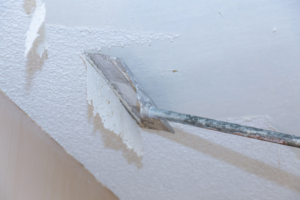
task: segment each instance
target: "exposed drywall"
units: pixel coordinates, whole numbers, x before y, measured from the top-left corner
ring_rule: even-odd
[[[298,135],[299,125],[299,68],[299,3],[295,1],[187,1],[183,3],[179,1],[151,1],[146,4],[142,1],[79,1],[46,1],[46,28],[48,49],[41,59],[32,49],[24,59],[24,43],[31,20],[21,0],[3,1],[0,5],[1,27],[0,34],[2,41],[0,56],[0,88],[47,132],[73,156],[83,164],[93,175],[110,189],[121,199],[299,199],[300,179],[299,161],[291,148],[235,136],[184,126],[172,124],[176,129],[176,134],[143,130],[141,134],[143,141],[143,157],[138,157],[132,150],[128,150],[120,138],[104,127],[98,115],[93,116],[93,107],[87,103],[86,68],[80,56],[80,50],[101,48],[101,52],[123,58],[158,107],[218,119],[240,116],[270,116],[268,124],[265,117],[250,118],[249,123],[264,128],[270,128],[270,123],[280,131]],[[163,32],[164,40],[153,39],[150,47],[148,38]],[[165,35],[176,36],[181,35],[172,42]],[[138,39],[136,32],[145,35],[145,40]],[[125,35],[136,35],[133,39],[126,39]],[[248,123],[246,118],[240,123]]]

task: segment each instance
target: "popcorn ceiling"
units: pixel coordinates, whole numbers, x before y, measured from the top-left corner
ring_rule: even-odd
[[[104,80],[98,75],[90,64],[86,62],[87,66],[87,98],[90,105],[94,107],[93,115],[99,114],[105,127],[120,136],[129,149],[133,149],[139,157],[142,155],[142,140],[139,128],[123,106],[121,104],[117,98],[116,101],[114,95],[105,84]],[[79,33],[80,37],[93,41],[97,45],[97,49],[100,51],[102,47],[106,47],[110,48],[114,46],[121,46],[135,44],[140,44],[149,43],[150,46],[152,40],[162,40],[169,39],[170,41],[179,36],[179,34],[157,33],[150,32],[130,31],[110,29],[92,29],[76,27],[71,28],[60,26],[47,25],[49,34],[57,32],[63,33],[64,30],[68,32]],[[36,8],[31,21],[29,29],[27,32],[25,56],[26,57],[31,49],[36,45],[35,51],[41,58],[47,47],[46,31],[45,22],[45,17],[46,13],[45,4],[38,0],[36,2]],[[84,48],[92,48],[93,45],[87,46]],[[76,43],[80,42],[79,39]]]
[[[124,200],[143,199],[147,200],[156,199],[229,199],[299,199],[300,183],[299,161],[293,151],[287,147],[265,142],[173,123],[172,126],[180,126],[174,134],[142,130],[141,134],[143,141],[143,157],[137,157],[135,153],[127,148],[119,137],[102,126],[101,119],[93,117],[93,107],[88,104],[87,97],[87,70],[80,56],[80,50],[103,48],[111,46],[125,46],[124,51],[148,52],[147,48],[157,48],[157,52],[165,57],[168,52],[174,60],[166,60],[171,67],[182,72],[182,68],[178,68],[175,60],[191,55],[196,62],[194,69],[188,62],[184,69],[195,71],[202,68],[199,64],[203,57],[197,58],[191,52],[204,53],[190,46],[186,49],[179,45],[180,40],[175,40],[169,49],[169,36],[176,38],[177,34],[167,33],[160,34],[158,29],[153,28],[148,32],[113,29],[90,29],[83,27],[67,27],[46,24],[45,29],[47,33],[48,49],[41,59],[38,55],[30,56],[36,51],[30,51],[27,57],[24,57],[24,43],[29,26],[32,19],[23,9],[23,0],[7,0],[0,3],[0,36],[2,40],[0,47],[0,89],[4,92],[71,155],[80,162],[101,182],[113,191],[119,198]],[[186,18],[186,33],[193,30],[197,32],[187,36],[182,34],[183,45],[190,44],[199,45],[196,40],[204,35],[196,30],[201,30],[205,33],[215,33],[206,29],[205,23],[198,28],[190,22],[195,22],[194,18]],[[243,32],[233,35],[242,43],[247,42],[248,38]],[[209,43],[201,43],[205,50],[210,51],[207,47],[213,48],[219,44],[217,40]],[[150,47],[146,41],[164,38],[166,42],[156,42]],[[267,118],[256,117],[251,119],[248,123],[256,123]],[[259,14],[250,18],[254,21],[263,16]],[[228,64],[224,63],[225,70],[234,70]],[[223,55],[228,56],[229,61],[233,58],[225,50]],[[174,31],[180,21],[174,19]],[[188,76],[177,81],[187,81],[192,77]],[[268,128],[264,121],[259,127]],[[204,7],[208,5],[211,1],[203,1]],[[173,102],[179,110],[180,102]],[[205,92],[212,100],[216,97]],[[175,15],[181,21],[184,16]],[[292,35],[287,34],[288,39],[293,39]],[[148,59],[147,55],[140,55],[144,59]],[[286,42],[283,36],[279,42]],[[296,62],[295,57],[291,57],[291,61]],[[217,84],[221,84],[218,79],[214,79]],[[214,11],[216,4],[211,2]],[[137,72],[145,68],[136,68]],[[259,48],[264,47],[254,42]],[[125,45],[134,44],[132,48]],[[271,5],[282,5],[278,2]],[[282,21],[288,24],[288,19]],[[213,35],[214,40],[219,35]],[[171,21],[176,17],[170,16]],[[225,39],[230,35],[224,34]],[[190,3],[194,7],[195,1]],[[210,24],[210,20],[203,20]],[[268,48],[269,53],[274,52]],[[220,93],[220,98],[225,97]],[[219,24],[213,24],[218,28]],[[146,45],[140,46],[141,42]],[[252,24],[254,28],[258,26]]]
[[[93,115],[96,116],[97,112],[101,118],[105,128],[110,130],[121,137],[123,141],[129,149],[133,149],[137,153],[138,157],[142,155],[142,140],[139,126],[124,107],[114,93],[107,84],[106,80],[102,78],[90,63],[84,59],[85,63],[87,67],[87,99],[90,105],[94,106]]]

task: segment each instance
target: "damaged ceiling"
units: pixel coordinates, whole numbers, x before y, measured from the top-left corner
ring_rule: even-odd
[[[299,10],[300,4],[296,1],[199,1],[153,1],[149,2],[116,0],[112,1],[81,0],[45,1],[45,18],[45,23],[37,19],[37,29],[30,25],[36,13],[32,7],[39,8],[39,4],[28,0],[8,0],[0,4],[0,20],[2,44],[0,54],[0,88],[70,154],[80,162],[101,182],[110,189],[121,199],[221,199],[225,198],[236,199],[246,198],[275,199],[298,199],[300,190],[300,176],[298,152],[292,148],[176,124],[171,124],[175,129],[175,134],[145,130],[141,130],[143,156],[139,158],[133,150],[129,150],[120,137],[105,128],[101,115],[93,115],[93,105],[89,105],[87,99],[87,70],[80,52],[86,49],[97,49],[103,53],[120,57],[126,62],[158,107],[175,111],[224,120],[299,135],[299,127],[300,109],[298,103],[300,99],[299,41]],[[45,32],[44,43],[37,40],[29,40],[31,45],[25,58],[27,31],[32,30],[37,35],[43,28]]]

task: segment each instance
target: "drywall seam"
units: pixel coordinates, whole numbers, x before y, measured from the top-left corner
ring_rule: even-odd
[[[132,118],[111,89],[105,79],[101,77],[91,64],[85,59],[85,56],[82,56],[87,67],[87,99],[89,104],[93,106],[93,115],[99,114],[102,120],[102,122],[105,128],[112,131],[116,134],[121,137],[123,142],[126,144],[129,149],[133,149],[138,156],[142,156],[142,139],[140,129],[136,123]]]
[[[39,56],[42,57],[43,52],[47,49],[47,45],[45,29],[45,20],[46,12],[45,3],[41,2],[41,0],[37,0],[36,3],[36,8],[34,13],[28,30],[26,34],[26,41],[25,48],[26,46],[25,52],[25,56],[26,58],[29,52],[33,47],[34,43],[37,39],[37,46],[36,51]]]

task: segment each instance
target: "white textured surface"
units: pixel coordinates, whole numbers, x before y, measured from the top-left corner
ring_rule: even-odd
[[[33,50],[29,52],[28,61],[24,56],[24,42],[31,19],[23,9],[23,0],[8,0],[0,2],[0,35],[1,39],[0,64],[0,88],[61,145],[119,197],[124,200],[141,199],[299,199],[300,183],[300,162],[290,148],[278,145],[190,127],[172,124],[176,129],[176,134],[142,131],[143,145],[143,157],[137,157],[135,153],[127,148],[119,137],[104,128],[98,115],[93,117],[93,108],[87,103],[86,76],[86,69],[80,56],[80,50],[102,47],[104,53],[122,57],[135,74],[157,105],[163,108],[209,117],[222,118],[233,116],[254,115],[270,115],[271,119],[278,117],[272,124],[281,131],[297,133],[298,124],[291,123],[290,118],[297,120],[299,109],[299,47],[298,4],[294,1],[223,1],[188,1],[184,3],[177,1],[167,1],[163,7],[161,2],[153,1],[142,8],[142,3],[128,1],[120,6],[114,1],[106,1],[114,6],[103,9],[110,14],[110,21],[119,20],[118,27],[101,29],[101,27],[91,29],[46,25],[47,38],[49,46],[41,59]],[[131,40],[121,47],[124,40],[118,38],[126,33],[132,34],[139,32],[150,35],[148,31],[155,34],[159,32],[181,34],[172,43],[167,40],[158,41],[154,40],[150,46],[146,43],[142,45]],[[270,128],[266,121],[267,117],[256,117],[247,119],[237,119],[242,123],[252,123],[263,128]],[[142,10],[139,18],[135,16],[135,21],[141,28],[126,22],[126,18],[136,14],[131,6],[135,3]],[[101,13],[95,8],[83,14]],[[51,5],[47,0],[47,13],[51,13]],[[87,6],[93,6],[93,1],[89,0]],[[51,1],[72,3],[77,1],[56,1]],[[179,73],[174,73],[169,69],[176,69]],[[64,17],[74,23],[75,19]],[[61,13],[57,8],[57,17]],[[217,13],[221,11],[223,18]],[[273,33],[275,24],[277,31]],[[111,44],[111,50],[106,49]]]
[[[37,0],[36,3],[36,8],[33,14],[31,22],[28,30],[26,34],[27,35],[26,39],[26,43],[25,48],[26,46],[25,53],[25,57],[28,55],[29,51],[33,48],[35,40],[37,44],[36,52],[37,52],[41,58],[46,48],[46,38],[44,24],[46,13],[45,3],[41,2],[41,0]]]
[[[104,128],[109,130],[120,136],[129,149],[133,149],[137,154],[138,156],[142,156],[142,150],[143,142],[141,136],[140,129],[136,122],[130,115],[118,98],[110,88],[108,84],[104,78],[100,75],[88,61],[86,61],[84,56],[82,56],[84,60],[87,67],[87,99],[89,104],[93,106],[93,116],[100,115]]]

